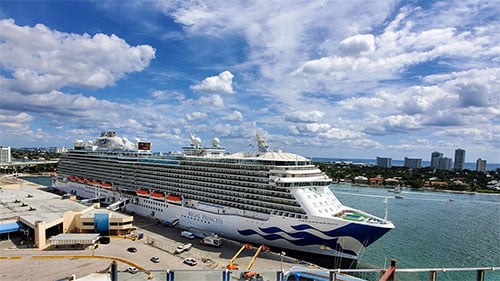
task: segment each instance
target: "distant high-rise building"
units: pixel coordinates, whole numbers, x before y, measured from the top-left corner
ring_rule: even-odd
[[[486,170],[486,166],[487,162],[486,160],[482,160],[481,158],[478,158],[476,162],[476,171],[479,172],[485,172]]]
[[[436,151],[431,154],[431,167],[434,168],[438,168],[439,160],[439,159],[443,158],[443,153],[441,153],[437,151]]]
[[[455,150],[454,167],[455,170],[462,170],[464,169],[465,159],[465,150],[459,148]]]
[[[409,158],[405,157],[404,160],[404,167],[413,168],[417,168],[417,169],[422,167],[422,159],[414,158]]]
[[[57,148],[56,154],[57,153],[64,153],[68,152],[67,148],[64,146],[60,148]]]
[[[435,167],[439,170],[451,170],[452,168],[452,164],[453,162],[451,158],[446,157],[442,157],[440,158],[439,158],[437,167]]]
[[[378,155],[376,159],[377,163],[377,166],[380,167],[387,168],[391,168],[392,166],[392,158],[378,157]]]
[[[11,148],[9,147],[4,147],[0,146],[0,163],[11,163]]]

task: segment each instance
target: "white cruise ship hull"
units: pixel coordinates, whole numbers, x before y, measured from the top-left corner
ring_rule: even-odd
[[[105,203],[126,202],[121,210],[157,219],[166,223],[175,222],[179,227],[190,230],[200,235],[207,235],[213,232],[228,239],[259,245],[265,245],[272,248],[287,249],[295,251],[352,260],[356,260],[365,247],[393,228],[391,227],[376,227],[347,222],[340,219],[336,221],[313,218],[307,220],[273,215],[263,218],[254,218],[236,215],[211,212],[189,207],[190,202],[185,202],[183,206],[146,197],[130,195],[85,184],[56,180],[52,187],[66,193],[71,193],[83,198],[98,198]],[[370,241],[360,241],[355,237],[365,237],[372,236]]]

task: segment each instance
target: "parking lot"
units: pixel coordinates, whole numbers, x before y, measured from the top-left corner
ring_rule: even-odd
[[[141,272],[134,274],[126,272],[127,267],[137,265],[137,268],[143,268],[152,273],[154,280],[166,280],[165,270],[175,270],[176,280],[186,280],[191,279],[186,275],[191,275],[193,281],[212,280],[210,274],[217,276],[215,280],[221,280],[221,272],[208,273],[208,270],[225,270],[229,261],[238,250],[241,245],[232,241],[224,240],[222,247],[218,248],[201,245],[196,239],[189,239],[181,236],[181,229],[162,226],[155,221],[144,217],[135,217],[134,222],[137,234],[142,233],[144,238],[137,240],[125,238],[112,238],[109,244],[100,244],[96,249],[70,250],[51,250],[43,251],[31,248],[18,248],[9,240],[0,241],[0,280],[56,280],[68,277],[74,274],[79,278],[98,271],[107,270],[113,260],[101,258],[103,257],[114,257],[124,259],[130,263],[118,262],[119,280],[147,280],[147,275]],[[274,280],[275,272],[281,269],[282,264],[279,254],[261,252],[252,268],[253,271],[262,271],[271,270],[266,280]],[[255,249],[243,251],[235,261],[242,271],[246,269],[255,253]],[[177,254],[173,254],[177,246],[192,242],[192,247],[187,251]],[[294,259],[284,257],[283,266],[286,270],[297,263]],[[192,266],[183,262],[187,257],[196,260],[196,265]],[[187,274],[186,270],[200,270],[202,274]],[[67,256],[68,258],[42,258],[38,256]],[[151,257],[158,257],[159,263],[151,262]],[[137,248],[135,253],[126,250],[131,247]],[[85,256],[85,258],[78,258],[74,256]],[[200,279],[202,275],[209,279]]]

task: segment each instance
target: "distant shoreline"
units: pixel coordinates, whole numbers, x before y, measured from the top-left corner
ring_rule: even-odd
[[[342,162],[355,164],[359,164],[376,165],[376,159],[352,158],[348,158],[326,157],[308,157],[311,161],[316,162]],[[500,163],[486,163],[486,171],[490,172],[500,168]],[[391,163],[393,167],[404,167],[404,160],[392,159]],[[464,168],[470,170],[476,170],[476,162],[464,162]],[[430,168],[430,161],[422,160],[422,168]]]
[[[475,192],[469,191],[450,190],[446,189],[432,189],[428,190],[411,188],[406,188],[409,190],[419,192],[441,192],[445,193],[466,194],[473,195],[477,194],[494,195],[500,196],[500,193],[496,192],[481,192],[473,191]],[[358,184],[346,182],[334,182],[333,185],[337,185],[342,184],[350,186],[365,187],[375,188],[386,189],[388,190],[391,189],[390,187],[380,186],[371,185],[367,184]]]

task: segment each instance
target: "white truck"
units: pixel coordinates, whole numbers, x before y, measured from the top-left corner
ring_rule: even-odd
[[[188,231],[182,231],[181,234],[181,236],[189,239],[194,239],[195,237],[193,233]]]
[[[203,245],[207,245],[211,246],[220,247],[222,244],[222,238],[215,234],[210,234],[202,239],[200,242]]]
[[[190,243],[186,243],[188,244],[180,245],[178,246],[175,251],[175,254],[179,254],[185,251],[187,251],[191,249],[192,248],[192,244]]]

